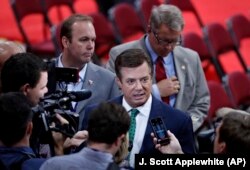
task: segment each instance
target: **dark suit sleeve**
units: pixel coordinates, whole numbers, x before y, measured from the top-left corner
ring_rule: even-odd
[[[196,153],[196,151],[195,140],[193,131],[192,122],[191,118],[189,116],[182,122],[182,126],[178,133],[176,137],[177,137],[179,141],[181,146],[184,153],[191,154]]]
[[[47,159],[39,158],[33,158],[28,160],[24,162],[23,161],[22,168],[20,169],[27,170],[38,170],[41,166],[46,160]]]
[[[91,111],[93,108],[92,106],[89,106],[85,108],[84,113],[84,117],[81,121],[80,119],[79,127],[79,130],[87,130],[89,116]]]

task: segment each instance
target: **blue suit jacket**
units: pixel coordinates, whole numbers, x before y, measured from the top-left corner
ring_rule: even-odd
[[[194,153],[196,152],[195,145],[194,136],[191,118],[188,114],[176,109],[175,109],[160,101],[153,96],[152,97],[152,104],[148,122],[142,145],[140,152],[141,153],[160,153],[155,148],[150,134],[153,132],[152,128],[150,124],[150,119],[155,118],[160,116],[163,120],[167,129],[171,131],[176,137],[179,141],[182,147],[183,152],[186,153]],[[82,123],[82,130],[87,128],[87,123],[89,115],[92,109],[96,108],[97,106],[98,105],[93,105],[88,107],[87,106],[84,119]],[[122,100],[123,96],[120,96],[116,98],[109,101],[110,102],[116,103],[118,104],[122,104]]]
[[[22,170],[34,170],[38,169],[36,170],[40,169],[41,165],[47,160],[43,158],[34,158],[29,160],[28,160],[24,162],[22,166]]]

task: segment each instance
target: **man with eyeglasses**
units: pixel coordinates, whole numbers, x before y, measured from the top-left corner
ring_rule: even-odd
[[[133,48],[139,48],[144,50],[150,58],[154,68],[153,95],[159,99],[164,101],[173,107],[188,113],[192,119],[194,132],[198,130],[201,125],[208,111],[210,104],[210,97],[206,81],[200,60],[198,53],[192,50],[180,46],[181,44],[181,33],[184,27],[184,21],[180,10],[175,6],[167,4],[163,4],[153,8],[151,14],[148,27],[148,33],[138,40],[113,47],[110,51],[110,58],[106,66],[110,70],[114,72],[114,62],[117,56],[125,50]],[[160,74],[161,72],[161,76],[157,76]]]

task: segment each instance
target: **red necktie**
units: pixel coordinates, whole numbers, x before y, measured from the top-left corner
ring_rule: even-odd
[[[156,65],[155,69],[156,73],[156,82],[158,82],[162,80],[167,78],[163,63],[163,58],[159,56],[156,61]],[[168,104],[169,104],[169,98],[168,96],[166,97],[162,97],[162,101],[163,101]]]

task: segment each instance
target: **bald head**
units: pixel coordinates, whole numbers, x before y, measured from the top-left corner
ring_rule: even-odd
[[[25,52],[25,50],[22,46],[17,43],[10,41],[0,41],[0,70],[1,70],[4,63],[9,57],[15,54]]]

